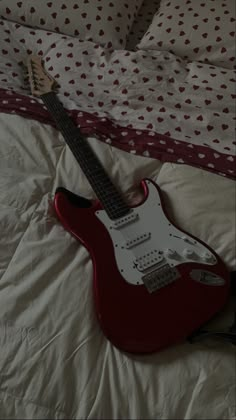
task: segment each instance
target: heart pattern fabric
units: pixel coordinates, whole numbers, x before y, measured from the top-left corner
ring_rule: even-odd
[[[160,5],[160,0],[144,0],[133,23],[132,27],[127,40],[126,49],[135,51],[137,45],[141,40],[145,34],[149,27],[152,21],[153,17],[158,10]]]
[[[141,5],[143,0],[76,0],[42,0],[38,1],[32,0],[23,1],[15,0],[0,0],[0,16],[6,19],[26,25],[78,37],[84,40],[90,40],[109,48],[120,49],[124,47],[133,22]]]
[[[235,55],[235,24],[236,20],[235,5],[235,0],[229,0],[161,0],[160,7],[158,11],[155,15],[150,26],[138,46],[139,49],[163,50],[171,52],[182,58],[189,60],[196,60],[231,69],[236,68]]]
[[[133,154],[156,158],[162,161],[184,163],[200,167],[232,178],[236,177],[235,152],[235,102],[236,96],[234,92],[235,80],[234,70],[227,69],[193,61],[187,62],[166,51],[138,51],[132,52],[124,50],[111,51],[91,42],[42,30],[37,30],[0,19],[0,111],[19,114],[27,118],[34,118],[46,123],[53,124],[52,119],[40,100],[33,97],[24,81],[23,65],[31,54],[39,55],[43,60],[45,69],[57,82],[59,86],[57,94],[60,100],[84,134],[95,136],[101,140]]]

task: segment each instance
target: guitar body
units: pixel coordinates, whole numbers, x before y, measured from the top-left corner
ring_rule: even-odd
[[[132,353],[151,353],[183,340],[207,321],[224,306],[229,292],[229,275],[227,269],[216,254],[200,240],[179,229],[170,221],[165,213],[160,188],[152,180],[143,180],[144,200],[139,205],[132,208],[131,220],[121,220],[120,224],[108,218],[99,201],[92,202],[76,195],[63,188],[56,190],[54,205],[57,215],[63,226],[88,249],[93,262],[93,282],[95,306],[99,323],[106,337],[120,350]]]

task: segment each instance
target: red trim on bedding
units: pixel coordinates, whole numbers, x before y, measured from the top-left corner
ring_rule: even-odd
[[[97,113],[89,113],[79,110],[66,110],[75,123],[80,129],[83,134],[96,137],[100,140],[122,150],[130,153],[157,159],[162,162],[185,163],[197,167],[234,179],[236,178],[236,172],[235,157],[230,155],[222,154],[207,146],[200,146],[171,138],[168,134],[164,135],[159,134],[151,130],[142,130],[133,128],[131,124],[126,127],[120,126],[110,119],[98,116]],[[33,119],[45,124],[49,124],[55,127],[55,124],[47,110],[41,101],[30,96],[23,95],[16,93],[12,90],[0,89],[0,112],[19,115],[25,118]]]

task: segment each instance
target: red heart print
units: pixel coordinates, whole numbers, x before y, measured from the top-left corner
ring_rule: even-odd
[[[200,115],[196,118],[198,119],[196,120],[203,121],[203,119],[202,115]]]

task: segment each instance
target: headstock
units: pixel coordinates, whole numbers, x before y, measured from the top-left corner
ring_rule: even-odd
[[[39,97],[44,94],[48,93],[54,90],[54,86],[55,82],[53,78],[46,72],[43,66],[41,58],[38,56],[33,56],[33,55],[28,58],[27,65],[28,75],[32,94],[35,96]]]

